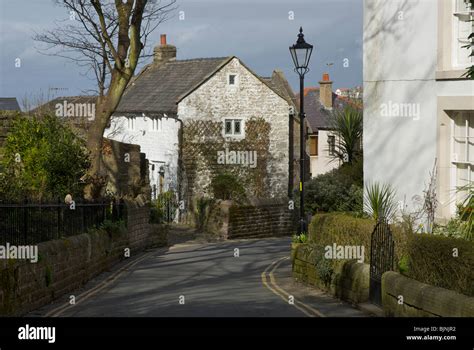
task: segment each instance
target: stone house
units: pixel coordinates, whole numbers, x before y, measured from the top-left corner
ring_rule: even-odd
[[[235,56],[215,58],[201,58],[182,60],[176,60],[176,47],[166,43],[166,35],[161,35],[161,45],[155,48],[153,62],[143,68],[130,83],[104,134],[108,138],[140,145],[150,163],[150,181],[154,195],[169,190],[177,191],[182,199],[189,200],[197,196],[212,196],[211,183],[214,177],[220,174],[229,173],[235,176],[245,189],[248,197],[267,198],[288,198],[295,185],[294,177],[298,167],[294,155],[299,143],[298,132],[299,128],[294,94],[281,71],[274,71],[271,77],[260,77]]]

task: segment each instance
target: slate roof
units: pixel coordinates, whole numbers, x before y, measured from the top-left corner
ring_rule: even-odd
[[[97,96],[65,96],[61,97],[57,97],[31,110],[30,113],[35,114],[55,114],[56,110],[56,104],[63,104],[65,100],[69,104],[77,104],[75,103],[81,104],[85,103],[89,104],[96,103]]]
[[[5,110],[12,111],[19,111],[21,110],[16,98],[0,98],[0,111],[7,111]]]
[[[313,132],[317,132],[318,129],[325,130],[331,129],[331,110],[326,109],[320,102],[320,90],[316,87],[311,88],[305,88],[304,110],[308,123],[311,128]],[[333,98],[333,110],[338,108],[342,109],[350,103],[348,99],[338,95],[333,92],[332,96]],[[298,93],[297,97],[300,95]]]
[[[176,103],[180,97],[211,76],[221,67],[227,63],[232,57],[221,57],[217,58],[205,58],[171,61],[158,66],[151,64],[145,67],[131,82],[127,88],[115,113],[177,113],[177,107]]]
[[[236,56],[228,56],[230,57],[206,58],[202,58],[170,61],[160,65],[151,64],[147,66],[136,76],[132,80],[126,90],[115,112],[124,114],[131,113],[162,113],[177,114],[177,103],[201,85],[210,78],[221,68]],[[274,72],[271,78],[263,78],[257,75],[249,68],[241,62],[241,64],[277,94],[289,102],[294,104],[295,98],[294,94],[284,76],[282,72],[278,71]]]
[[[97,101],[97,96],[64,96],[55,98],[46,103],[39,106],[31,110],[29,114],[36,115],[56,115],[56,104],[63,104],[65,100],[69,104],[95,104]],[[80,138],[86,139],[87,137],[88,131],[93,122],[92,120],[85,116],[70,116],[65,119]]]
[[[272,77],[262,77],[261,79],[269,85],[273,90],[277,92],[290,103],[295,107],[297,107],[297,98],[288,82],[285,77],[282,71],[278,70],[275,70],[272,75]]]

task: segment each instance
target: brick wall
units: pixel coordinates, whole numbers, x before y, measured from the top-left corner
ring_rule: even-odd
[[[162,233],[155,227],[152,235],[152,229],[148,222],[149,218],[149,208],[134,206],[128,202],[127,230],[122,233],[110,234],[104,231],[98,231],[57,240],[45,242],[38,245],[39,258],[37,263],[21,260],[0,260],[0,315],[21,315],[44,305],[52,301],[65,293],[71,292],[82,286],[93,277],[109,269],[115,264],[124,259],[124,249],[129,248],[132,257],[146,247],[157,241],[152,236]]]

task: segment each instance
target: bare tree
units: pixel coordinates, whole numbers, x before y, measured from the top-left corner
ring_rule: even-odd
[[[100,172],[102,141],[104,131],[113,113],[117,107],[126,88],[133,76],[140,59],[147,56],[145,50],[147,38],[176,9],[174,0],[55,0],[56,5],[64,7],[69,13],[70,19],[63,21],[57,22],[55,28],[35,35],[33,39],[45,46],[37,49],[42,53],[67,58],[84,68],[86,74],[92,74],[97,83],[97,92],[96,113],[94,121],[89,130],[87,144],[90,154],[91,165],[86,179],[87,183],[85,194],[86,198],[93,198],[99,195],[101,189],[105,182],[105,177]]]

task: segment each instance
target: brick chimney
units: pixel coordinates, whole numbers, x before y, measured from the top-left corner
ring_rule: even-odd
[[[326,108],[330,109],[333,107],[332,90],[332,81],[330,81],[330,78],[328,73],[324,73],[321,81],[319,81],[320,87],[320,103]]]
[[[154,59],[153,63],[156,65],[171,61],[176,59],[176,53],[177,51],[175,46],[167,44],[166,34],[161,34],[160,39],[160,45],[155,47],[154,50]]]

